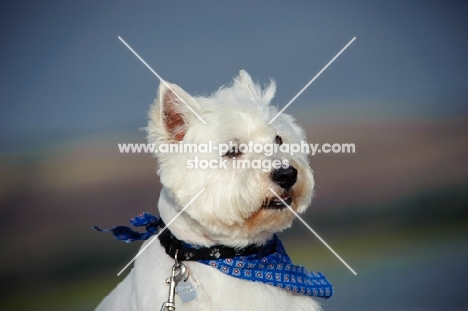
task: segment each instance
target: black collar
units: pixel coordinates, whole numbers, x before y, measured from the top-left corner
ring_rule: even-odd
[[[211,260],[230,258],[241,256],[245,256],[258,254],[270,253],[274,252],[274,247],[268,244],[267,245],[259,246],[252,244],[242,248],[234,248],[222,245],[216,245],[209,247],[203,247],[193,246],[182,241],[176,238],[167,227],[158,237],[161,245],[165,248],[167,254],[173,258],[175,258],[176,250],[178,250],[178,259],[182,261],[188,261]],[[160,230],[166,226],[163,221],[159,218],[158,226]]]

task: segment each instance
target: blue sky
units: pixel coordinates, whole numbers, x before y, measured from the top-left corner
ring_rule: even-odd
[[[256,80],[266,83],[270,77],[277,81],[278,89],[275,104],[282,108],[354,35],[358,39],[294,103],[291,112],[303,110],[311,113],[327,110],[327,115],[351,113],[364,115],[369,119],[382,115],[431,118],[442,116],[466,115],[468,94],[467,21],[468,5],[458,1],[206,1],[197,2],[165,1],[17,1],[0,4],[1,35],[0,56],[2,60],[0,91],[0,150],[7,150],[28,144],[53,141],[105,132],[136,130],[146,124],[146,113],[156,93],[158,80],[116,37],[121,36],[165,79],[178,84],[192,94],[208,94],[229,81],[241,69],[246,69]]]

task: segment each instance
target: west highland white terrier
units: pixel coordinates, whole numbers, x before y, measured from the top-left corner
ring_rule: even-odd
[[[284,113],[268,124],[279,111],[269,104],[275,95],[276,87],[274,81],[264,88],[253,82],[248,73],[242,70],[231,85],[222,87],[210,97],[192,97],[176,84],[160,83],[158,97],[151,109],[147,133],[148,141],[156,147],[154,155],[158,160],[162,189],[158,205],[160,218],[144,213],[130,220],[134,226],[146,226],[147,233],[139,233],[126,227],[117,227],[110,229],[118,239],[129,241],[147,238],[160,232],[157,240],[150,239],[145,242],[132,270],[125,278],[97,307],[98,311],[136,310],[214,310],[218,311],[279,310],[321,310],[319,303],[311,297],[329,298],[332,294],[332,287],[322,274],[310,272],[303,267],[292,263],[276,234],[292,225],[294,216],[289,207],[299,214],[306,210],[312,197],[314,181],[306,154],[280,152],[277,147],[273,153],[259,152],[246,147],[297,144],[306,141],[305,133],[290,115]],[[167,148],[185,146],[192,147],[191,152],[167,152]],[[194,147],[203,145],[210,147],[201,150]]]

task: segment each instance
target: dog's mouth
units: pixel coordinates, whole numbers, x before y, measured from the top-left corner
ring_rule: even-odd
[[[285,203],[290,206],[293,200],[289,192],[288,191],[284,191],[284,192],[281,196],[281,201],[277,196],[266,198],[264,203],[262,207],[268,209],[276,209],[278,210],[283,209],[287,207],[284,203]]]

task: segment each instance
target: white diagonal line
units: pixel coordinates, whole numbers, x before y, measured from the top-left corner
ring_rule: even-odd
[[[178,99],[182,101],[192,113],[194,113],[197,118],[204,124],[208,124],[193,110],[193,108],[188,105],[185,100],[182,99],[170,86],[165,80],[163,80],[161,76],[156,72],[140,57],[138,53],[136,53],[119,35],[118,38],[136,57],[154,74],[169,90],[171,90],[178,98]]]
[[[287,204],[273,189],[269,188],[269,189],[284,205],[288,207],[291,212],[312,232],[335,256],[355,275],[357,275],[357,274],[340,256],[322,239],[305,221]]]
[[[271,124],[280,114],[284,112],[284,110],[288,108],[288,106],[292,104],[308,87],[326,70],[328,66],[332,64],[351,44],[356,38],[355,36],[345,47],[341,49],[341,51],[337,54],[336,54],[334,58],[325,65],[320,72],[315,75],[299,92],[299,93],[292,98],[285,106],[280,112],[278,112],[276,116],[272,118],[270,122],[267,124]]]
[[[158,234],[151,239],[135,256],[117,275],[118,276],[126,270],[143,252],[158,238],[158,236],[176,220],[195,200],[206,188],[202,188],[200,192],[194,197],[193,197],[181,211],[176,214],[172,220],[167,223],[165,227],[160,230]]]

